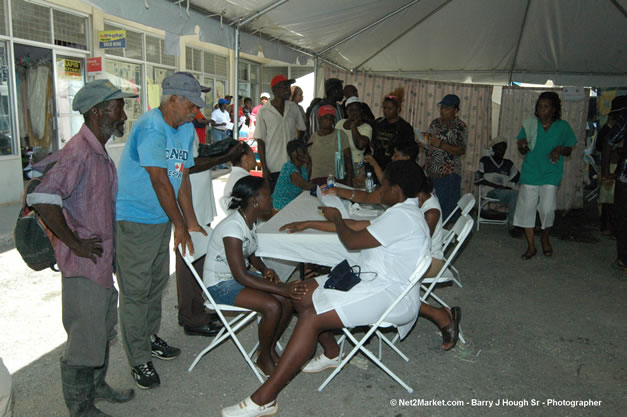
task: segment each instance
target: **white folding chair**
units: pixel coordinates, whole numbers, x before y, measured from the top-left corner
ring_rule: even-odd
[[[421,302],[427,302],[428,297],[431,297],[444,307],[450,308],[450,306],[441,299],[434,291],[436,285],[453,281],[456,282],[455,277],[451,271],[453,267],[451,263],[455,258],[466,239],[472,230],[474,221],[468,214],[459,217],[452,229],[447,242],[445,242],[446,246],[456,240],[456,243],[446,259],[442,268],[435,277],[425,278],[421,281],[421,288],[424,292],[421,298]],[[460,329],[460,340],[465,343],[463,336]],[[457,284],[461,287],[461,284]]]
[[[451,219],[458,210],[461,210],[461,215],[467,215],[472,209],[475,205],[476,200],[472,193],[467,193],[459,199],[455,208],[443,222],[443,227]]]
[[[491,224],[502,225],[507,224],[507,218],[501,220],[495,219],[489,219],[481,217],[481,213],[484,208],[485,207],[492,203],[499,203],[498,199],[483,196],[482,191],[482,185],[478,185],[477,199],[478,203],[477,204],[476,229],[478,232],[480,228],[480,224]]]
[[[386,373],[410,393],[414,390],[409,386],[385,365],[381,361],[381,340],[389,346],[406,361],[410,360],[400,350],[379,331],[379,328],[394,327],[394,324],[385,321],[389,314],[414,287],[418,284],[429,267],[431,263],[431,255],[425,255],[418,263],[414,272],[411,276],[407,287],[388,308],[374,324],[370,325],[370,329],[366,333],[360,340],[356,339],[349,329],[345,328],[342,329],[344,334],[339,342],[342,346],[345,338],[349,339],[355,346],[344,358],[337,367],[319,387],[317,391],[322,391],[329,383],[350,361],[358,351],[362,352]],[[375,333],[379,338],[379,357],[376,356],[368,349],[364,345]]]
[[[231,338],[261,384],[265,379],[250,359],[257,349],[258,343],[248,352],[245,351],[236,334],[236,332],[254,320],[257,316],[257,312],[245,308],[222,304],[217,304],[212,297],[192,263],[199,258],[206,254],[210,235],[212,229],[205,228],[208,232],[208,236],[204,236],[200,233],[196,232],[191,233],[195,254],[191,256],[188,251],[184,257],[181,246],[178,249],[187,265],[206,297],[205,307],[211,310],[215,311],[223,325],[223,327],[210,344],[199,353],[188,369],[190,373],[204,355],[222,343],[226,339]],[[222,312],[231,312],[238,313],[233,319],[227,320]]]

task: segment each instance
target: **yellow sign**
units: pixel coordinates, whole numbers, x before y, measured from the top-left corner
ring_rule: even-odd
[[[99,31],[99,44],[100,48],[108,48],[106,49],[115,48],[125,48],[126,36],[126,30],[111,30],[107,31]]]
[[[64,75],[70,77],[76,77],[81,78],[82,76],[81,65],[81,61],[78,60],[64,59]]]

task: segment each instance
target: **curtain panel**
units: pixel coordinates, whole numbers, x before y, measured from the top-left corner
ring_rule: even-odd
[[[431,121],[439,116],[439,107],[437,103],[447,94],[457,94],[461,100],[459,118],[466,123],[468,130],[468,146],[462,162],[462,194],[469,192],[474,192],[474,174],[478,167],[482,152],[490,140],[491,126],[492,86],[488,85],[452,83],[383,76],[360,72],[348,72],[333,68],[325,67],[325,78],[337,78],[343,80],[345,85],[351,84],[357,87],[361,99],[369,105],[376,117],[382,116],[382,103],[385,96],[397,88],[402,87],[406,90],[401,111],[401,116],[414,127],[422,131],[426,131]],[[421,149],[420,160],[424,162],[424,151]]]
[[[576,147],[569,157],[565,157],[564,174],[557,195],[557,210],[566,210],[583,207],[583,188],[585,136],[589,97],[589,89],[585,89],[585,96],[572,101],[565,101],[562,89],[503,87],[498,131],[500,136],[507,138],[508,148],[505,157],[512,160],[517,169],[521,170],[523,158],[517,150],[516,138],[521,128],[523,120],[534,116],[535,104],[540,93],[544,91],[555,91],[560,95],[562,108],[562,119],[568,122],[576,135],[577,141]]]

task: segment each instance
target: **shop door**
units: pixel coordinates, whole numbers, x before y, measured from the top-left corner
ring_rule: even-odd
[[[14,49],[17,95],[17,111],[21,146],[25,149],[33,152],[33,157],[36,161],[44,157],[49,153],[58,149],[55,112],[53,65],[53,54],[51,49],[15,43]]]
[[[58,135],[58,145],[60,150],[80,129],[84,120],[82,115],[72,110],[72,104],[75,94],[85,85],[85,58],[81,57],[66,56],[56,54],[55,60],[56,68],[56,100]]]

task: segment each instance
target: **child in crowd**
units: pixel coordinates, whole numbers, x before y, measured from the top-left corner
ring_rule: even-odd
[[[272,197],[274,208],[280,210],[299,195],[304,190],[310,190],[314,185],[309,180],[311,172],[311,159],[307,151],[306,145],[300,139],[293,139],[287,143],[287,152],[291,161],[285,163],[281,169]]]

